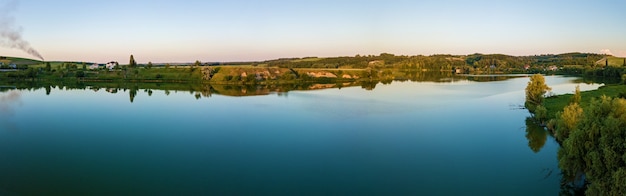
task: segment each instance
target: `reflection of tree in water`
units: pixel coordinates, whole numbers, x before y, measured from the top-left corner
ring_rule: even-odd
[[[20,102],[21,96],[21,95],[20,91],[12,90],[11,91],[5,92],[1,92],[0,95],[0,121],[1,127],[6,130],[17,130],[17,128],[15,124],[11,122],[9,122],[9,117],[13,116],[15,112],[13,108],[11,107]]]
[[[531,117],[527,117],[525,121],[526,127],[526,137],[528,140],[528,146],[533,152],[538,153],[545,144],[550,133],[541,126]],[[585,183],[584,178],[578,179],[575,177],[562,173],[561,176],[560,191],[560,195],[584,195],[584,191]],[[544,179],[550,177],[548,176],[553,175],[556,173],[551,169],[547,168],[542,172],[546,172]]]
[[[133,103],[134,101],[135,96],[137,95],[137,91],[138,89],[134,87],[129,90],[130,102]]]
[[[277,81],[274,83],[241,83],[217,84],[173,82],[169,83],[150,83],[104,82],[73,82],[69,83],[61,82],[58,84],[51,85],[47,83],[27,82],[21,83],[13,83],[17,89],[26,89],[30,90],[45,89],[46,95],[50,95],[55,86],[60,90],[72,90],[77,89],[84,90],[88,89],[97,92],[101,89],[113,94],[124,91],[130,90],[129,95],[131,104],[133,102],[139,91],[141,89],[150,96],[154,90],[163,90],[167,96],[172,92],[177,92],[181,91],[188,92],[197,99],[211,97],[212,94],[217,94],[229,96],[249,96],[268,95],[274,93],[279,93],[285,96],[289,91],[298,90],[312,90],[358,86],[367,90],[374,90],[379,82],[386,85],[398,81],[412,81],[421,82],[425,81],[434,82],[452,82],[465,79],[472,80],[472,77],[457,75],[447,71],[425,71],[412,70],[410,71],[400,71],[398,75],[383,72],[379,73],[389,77],[366,80],[335,80],[327,78],[320,78],[316,81],[285,82]],[[503,79],[510,78],[503,75]]]
[[[548,132],[541,126],[534,122],[532,118],[528,117],[525,122],[526,122],[526,137],[528,140],[528,145],[531,150],[536,153],[538,153],[545,144],[547,140]]]
[[[52,87],[48,85],[49,86],[45,86],[46,94],[46,95],[50,95],[52,88]]]
[[[365,81],[361,83],[361,87],[364,89],[369,90],[373,90],[376,86],[378,83],[378,81]]]
[[[539,152],[545,144],[550,133],[537,123],[532,117],[528,117],[525,121],[526,127],[526,137],[528,140],[528,145],[531,150],[535,153]],[[578,179],[578,180],[574,177],[566,175],[565,173],[561,173],[560,191],[559,195],[584,195],[585,188],[580,188],[585,186],[585,182],[584,179]],[[541,172],[545,174],[544,179],[556,174],[555,170],[548,168],[546,168]]]

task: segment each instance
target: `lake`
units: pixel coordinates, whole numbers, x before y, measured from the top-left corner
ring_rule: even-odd
[[[0,195],[557,195],[560,190],[560,175],[556,155],[558,144],[544,131],[527,131],[525,120],[530,113],[518,107],[524,103],[524,89],[529,79],[523,76],[496,81],[467,80],[481,76],[468,76],[439,82],[393,82],[387,85],[379,84],[369,90],[358,86],[312,90],[271,91],[255,96],[231,96],[215,93],[197,93],[193,91],[148,89],[114,89],[87,85],[83,88],[52,87],[14,88],[10,84],[0,88]],[[555,94],[572,93],[579,80],[573,77],[547,76],[546,81]],[[595,89],[602,85],[582,83],[581,90]]]

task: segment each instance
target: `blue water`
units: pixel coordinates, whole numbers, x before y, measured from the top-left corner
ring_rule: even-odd
[[[110,93],[104,90],[63,90],[55,87],[48,96],[44,89],[12,90],[0,92],[0,195],[341,195],[558,195],[561,176],[557,166],[556,152],[559,146],[549,137],[538,153],[529,148],[525,127],[526,110],[517,109],[524,101],[524,89],[529,78],[515,78],[503,81],[487,82],[456,81],[445,83],[419,82],[395,82],[389,85],[378,85],[371,92],[358,87],[309,91],[299,91],[263,96],[234,97],[215,94],[198,99],[188,92],[173,92],[168,95],[162,90],[153,90],[151,97],[141,89],[131,104],[128,92]],[[573,78],[549,76],[545,79],[557,94],[571,93],[576,85]],[[598,88],[597,84],[581,84],[581,90]]]

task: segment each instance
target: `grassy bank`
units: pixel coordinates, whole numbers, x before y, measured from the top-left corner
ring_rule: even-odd
[[[603,95],[611,97],[617,97],[626,94],[626,85],[607,85],[595,90],[581,92],[581,104],[580,104],[583,109],[587,108],[592,99],[599,98]],[[555,118],[557,112],[563,111],[563,108],[569,104],[573,94],[565,94],[561,95],[549,97],[544,100],[544,105],[548,111],[548,118]]]

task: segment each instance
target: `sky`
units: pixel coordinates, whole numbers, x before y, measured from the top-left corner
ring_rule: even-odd
[[[618,56],[626,56],[626,0],[511,0],[503,1],[480,0],[470,1],[452,0],[414,1],[390,0],[383,1],[347,0],[289,1],[284,0],[264,1],[240,0],[216,1],[210,0],[75,0],[43,1],[39,0],[0,0],[0,5],[11,9],[0,9],[0,16],[9,17],[23,38],[47,60],[82,61],[102,63],[112,61],[127,62],[132,53],[138,62],[191,62],[198,60],[204,62],[255,61],[281,58],[317,56],[321,57],[388,54],[411,55],[493,53],[516,55],[556,54],[570,52],[608,53]],[[0,55],[36,58],[22,50],[0,47]],[[5,6],[12,2],[15,6]]]

